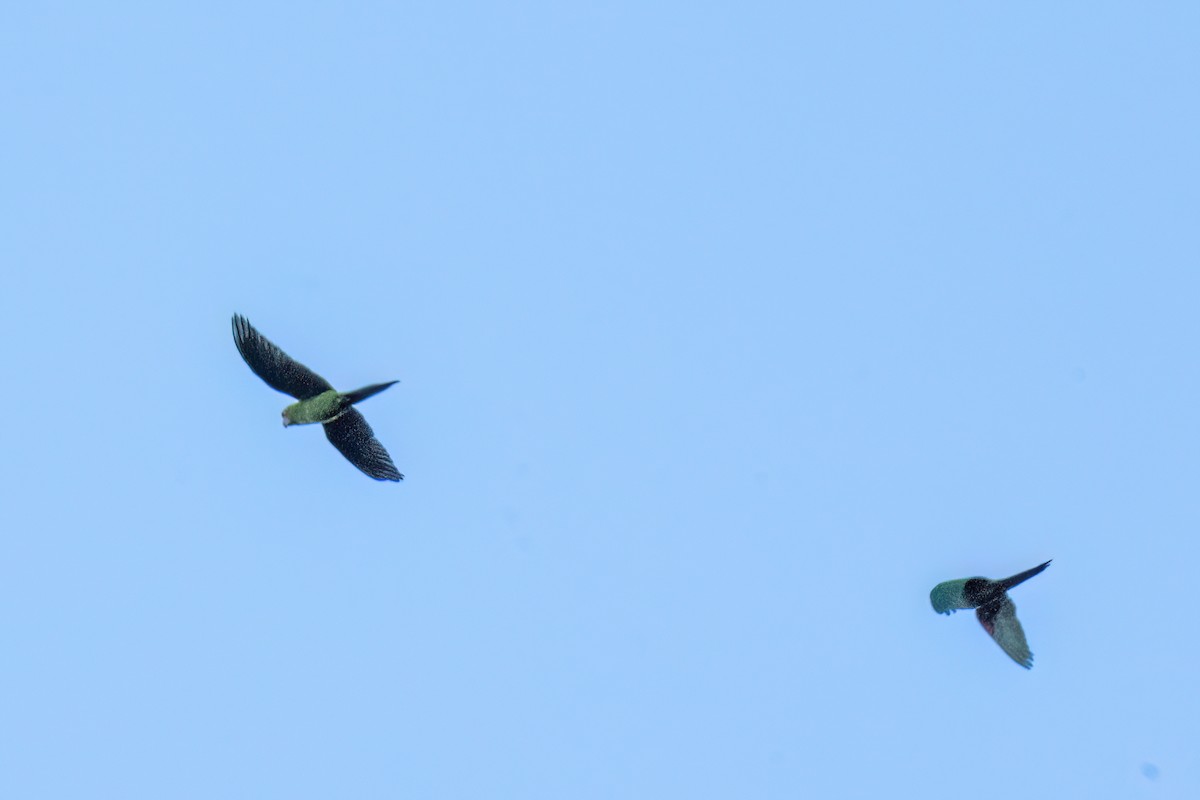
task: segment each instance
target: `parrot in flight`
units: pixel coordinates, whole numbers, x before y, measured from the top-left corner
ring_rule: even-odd
[[[1048,561],[1040,565],[1002,580],[993,580],[977,577],[941,582],[930,593],[931,604],[936,612],[947,615],[959,609],[975,608],[977,618],[986,631],[1013,660],[1027,669],[1031,668],[1033,660],[1023,629],[1016,616],[1016,607],[1007,594],[1008,590],[1042,572],[1052,562]]]
[[[392,386],[396,381],[369,385],[350,392],[338,392],[326,380],[292,358],[253,327],[243,315],[235,314],[232,319],[233,338],[239,352],[251,370],[272,388],[295,397],[298,401],[282,409],[283,426],[321,423],[328,439],[350,462],[368,476],[377,480],[400,481],[403,477],[361,413],[355,408],[355,404]]]

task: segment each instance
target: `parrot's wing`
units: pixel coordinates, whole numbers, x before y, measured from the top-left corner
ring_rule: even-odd
[[[371,428],[361,413],[352,407],[339,416],[323,425],[327,438],[348,460],[367,475],[378,480],[400,481],[403,477],[396,468],[385,448],[375,437]]]
[[[293,359],[254,328],[246,318],[235,314],[232,321],[234,339],[239,352],[252,371],[273,388],[301,400],[313,397],[333,388],[327,381],[308,368]]]
[[[1022,627],[1015,613],[1015,605],[1006,594],[1000,598],[977,609],[977,617],[984,628],[1013,660],[1027,669],[1032,666],[1033,659]]]

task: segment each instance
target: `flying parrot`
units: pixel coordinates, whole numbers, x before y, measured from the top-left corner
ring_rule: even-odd
[[[352,464],[369,476],[377,480],[400,481],[403,477],[361,413],[353,405],[392,386],[396,381],[369,385],[350,392],[337,392],[326,380],[292,358],[256,330],[245,317],[235,314],[232,319],[233,336],[239,352],[251,370],[272,388],[295,397],[298,401],[282,409],[283,426],[321,423],[328,439]]]
[[[1033,660],[1023,629],[1016,616],[1016,608],[1006,591],[1043,571],[1052,562],[1048,561],[1040,565],[1002,580],[991,580],[980,577],[948,581],[938,584],[931,592],[930,599],[934,610],[939,613],[948,614],[959,609],[975,608],[977,618],[987,632],[1012,659],[1025,668],[1031,668]]]

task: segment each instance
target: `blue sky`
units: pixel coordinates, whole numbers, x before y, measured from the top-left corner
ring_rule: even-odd
[[[0,796],[50,798],[479,797],[568,798],[954,796],[1196,797],[1200,792],[1194,603],[1200,509],[1200,361],[1197,357],[1200,9],[1194,4],[435,4],[47,5],[8,9],[0,26],[2,337],[7,378],[3,510]],[[234,311],[342,389],[398,378],[402,382],[361,407],[407,480],[379,485],[352,469],[315,429],[280,427],[284,398],[256,379],[237,355],[228,326]],[[1052,558],[1051,568],[1013,593],[1037,660],[1029,673],[1010,662],[967,612],[943,619],[930,610],[927,592],[941,579],[1011,574]]]

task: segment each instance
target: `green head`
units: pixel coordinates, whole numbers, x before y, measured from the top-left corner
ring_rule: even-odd
[[[966,602],[964,589],[968,579],[960,579],[940,583],[931,591],[930,598],[933,609],[938,613],[948,614],[955,610],[973,607]]]

